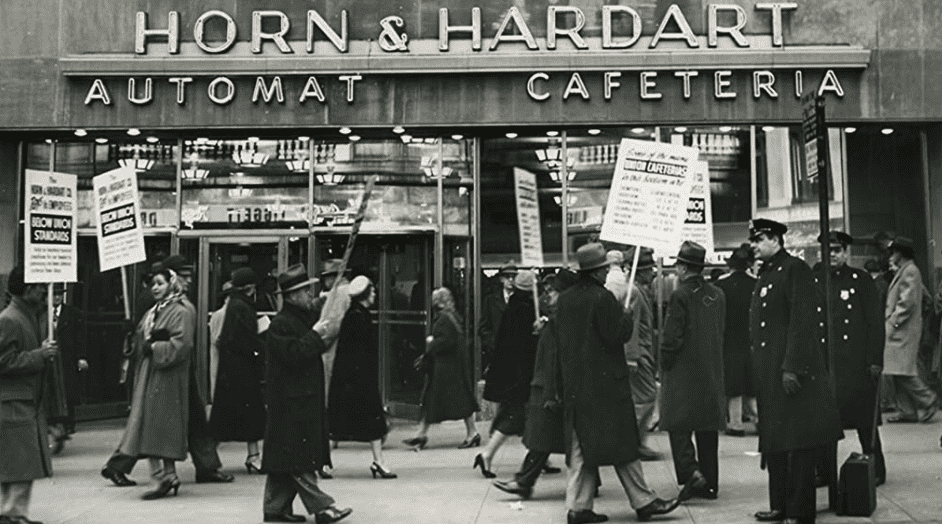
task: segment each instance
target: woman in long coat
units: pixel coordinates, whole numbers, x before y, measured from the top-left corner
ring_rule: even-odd
[[[162,268],[151,277],[151,291],[157,303],[144,316],[137,328],[133,350],[137,360],[131,410],[119,449],[122,454],[134,457],[145,457],[149,459],[152,476],[158,483],[158,488],[144,494],[145,501],[165,497],[172,489],[175,495],[180,485],[175,468],[175,461],[185,460],[188,447],[187,437],[188,433],[189,366],[194,345],[195,318],[192,310],[183,303],[185,295],[183,284],[172,270]]]
[[[258,363],[261,356],[262,348],[253,296],[258,278],[250,268],[240,268],[232,273],[233,289],[229,297],[222,328],[217,344],[219,351],[219,364],[212,410],[209,425],[216,442],[247,442],[246,470],[250,473],[260,473],[259,445],[258,441],[263,438],[265,426],[265,409],[261,386],[261,375]]]
[[[491,472],[490,467],[493,456],[509,436],[523,436],[526,408],[534,366],[538,336],[534,331],[536,318],[533,302],[533,291],[536,285],[535,274],[531,271],[519,271],[514,280],[515,291],[509,300],[496,334],[494,352],[487,374],[484,396],[489,401],[498,402],[498,410],[491,427],[491,436],[483,452],[475,457],[473,467],[479,467],[484,478],[494,478],[495,474]]]
[[[424,356],[432,361],[421,397],[421,419],[418,432],[413,438],[402,441],[408,445],[422,449],[427,443],[427,433],[431,424],[449,420],[465,420],[466,438],[459,448],[479,446],[481,439],[474,422],[474,413],[479,410],[471,377],[467,346],[460,318],[456,310],[451,292],[446,288],[438,288],[432,292],[431,304],[437,314]]]
[[[382,478],[396,478],[395,474],[386,467],[382,451],[382,445],[388,430],[377,378],[379,365],[378,333],[370,317],[369,308],[376,300],[376,289],[366,276],[358,276],[351,281],[348,291],[351,300],[350,307],[341,324],[328,398],[328,426],[331,440],[336,442],[345,441],[370,442],[374,460],[369,468],[374,478],[378,475]]]

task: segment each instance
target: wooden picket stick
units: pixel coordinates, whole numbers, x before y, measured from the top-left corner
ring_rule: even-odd
[[[54,303],[53,284],[49,282],[47,289],[47,325],[48,329],[47,334],[47,340],[50,342],[55,342],[55,331],[53,319],[54,311],[53,301]]]
[[[121,266],[120,271],[122,283],[123,302],[124,308],[125,320],[131,320],[131,314],[129,300],[129,295],[128,280],[127,275],[126,266]]]
[[[628,293],[626,299],[626,308],[630,307],[631,303],[631,298],[632,296],[639,258],[642,247],[639,245],[635,246],[632,264],[630,272],[630,277],[628,281]]]

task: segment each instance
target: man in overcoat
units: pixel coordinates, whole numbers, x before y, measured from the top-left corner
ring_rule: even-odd
[[[84,318],[82,312],[73,306],[64,302],[65,285],[56,283],[53,287],[53,328],[56,334],[55,339],[59,345],[60,355],[54,360],[56,381],[50,380],[49,384],[54,391],[50,391],[50,400],[55,399],[55,404],[64,405],[66,411],[52,410],[48,413],[51,435],[54,439],[53,446],[53,455],[62,451],[64,443],[75,430],[75,406],[80,402],[80,372],[88,369],[87,354],[85,348]]]
[[[751,247],[748,243],[733,251],[726,263],[732,271],[718,280],[716,284],[723,291],[726,298],[726,328],[723,355],[725,393],[727,398],[728,419],[725,434],[738,437],[746,436],[742,418],[745,410],[754,415],[756,411],[754,391],[752,380],[751,353],[749,339],[749,310],[756,279],[747,272],[754,260]]]
[[[603,285],[608,271],[604,247],[598,243],[591,243],[578,248],[576,255],[580,268],[580,280],[559,297],[557,308],[559,361],[562,374],[565,437],[569,469],[566,499],[568,524],[577,524],[606,521],[608,517],[593,512],[593,498],[598,481],[597,468],[603,465],[613,465],[639,521],[675,510],[679,504],[677,500],[663,501],[647,486],[638,452],[639,437],[634,412],[624,406],[633,404],[627,364],[624,357],[624,345],[632,334],[632,317]]]
[[[492,292],[484,297],[482,305],[482,316],[479,327],[479,332],[482,343],[482,364],[485,370],[490,363],[494,348],[496,334],[510,298],[514,291],[514,280],[518,271],[517,267],[512,260],[500,267],[497,277],[500,283],[500,289]]]
[[[829,333],[830,347],[834,354],[834,376],[838,406],[843,429],[856,429],[863,452],[875,456],[877,485],[885,484],[886,466],[878,431],[875,424],[877,384],[881,377],[884,343],[884,331],[882,313],[883,306],[872,278],[866,271],[848,265],[853,237],[844,232],[830,231],[830,279],[832,311],[832,325]],[[832,446],[825,460],[836,463],[836,448]],[[820,326],[824,325],[826,318],[823,300],[819,310]],[[823,284],[817,274],[815,278],[824,297]],[[876,435],[875,445],[871,445],[871,436]]]
[[[759,416],[759,451],[763,454],[769,475],[770,510],[756,513],[757,521],[778,521],[788,518],[795,519],[800,523],[813,523],[815,519],[815,478],[816,450],[833,444],[842,438],[840,420],[822,345],[818,336],[817,301],[812,271],[804,261],[789,254],[784,248],[785,225],[771,220],[755,219],[750,224],[749,239],[756,257],[763,261],[750,308],[750,334]]]
[[[315,515],[317,524],[333,523],[347,517],[353,510],[337,508],[334,499],[319,488],[316,474],[330,455],[326,417],[323,361],[322,355],[337,337],[341,320],[334,312],[345,311],[346,307],[325,307],[323,316],[315,324],[312,308],[317,295],[313,287],[317,279],[309,279],[303,264],[294,264],[278,277],[279,292],[283,295],[283,307],[269,325],[266,356],[266,395],[268,415],[265,433],[265,451],[262,462],[262,471],[267,474],[263,506],[264,522],[306,522],[305,516],[292,514],[294,496],[299,496],[309,514]],[[349,301],[346,293],[333,293],[334,300]]]
[[[919,375],[918,356],[923,329],[922,314],[923,285],[920,270],[915,266],[912,240],[904,237],[898,237],[889,244],[891,266],[897,269],[889,287],[885,309],[885,342],[883,372],[892,378],[895,390],[898,416],[887,421],[892,422],[929,422],[937,410],[937,398],[935,393],[927,386]]]
[[[704,246],[685,240],[677,256],[675,267],[679,281],[679,287],[671,294],[664,326],[664,339],[661,347],[662,387],[660,425],[668,434],[678,482],[683,485],[678,498],[683,501],[695,496],[708,499],[717,499],[719,474],[718,451],[718,434],[726,426],[726,405],[723,375],[723,348],[726,308],[724,292],[706,281],[702,274],[706,252]],[[696,445],[691,441],[695,435]]]
[[[7,285],[12,300],[0,314],[0,451],[0,522],[14,524],[27,524],[30,500],[34,480],[49,477],[52,473],[49,451],[46,441],[47,435],[46,417],[42,403],[44,383],[49,377],[49,361],[58,355],[57,343],[41,340],[39,321],[40,312],[46,307],[47,288],[45,284],[25,284],[23,267],[16,267],[10,273]]]

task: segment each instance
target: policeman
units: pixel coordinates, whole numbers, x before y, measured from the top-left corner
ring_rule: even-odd
[[[759,412],[759,448],[767,465],[769,480],[770,510],[756,513],[756,520],[767,522],[795,519],[800,523],[814,523],[816,510],[815,475],[816,449],[832,445],[842,438],[839,415],[819,338],[816,296],[812,271],[804,261],[789,254],[784,248],[785,225],[771,220],[755,219],[750,224],[749,239],[755,256],[763,261],[750,306],[750,339]]]

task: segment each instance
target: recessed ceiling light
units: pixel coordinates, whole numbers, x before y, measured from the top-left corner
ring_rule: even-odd
[[[513,132],[510,132],[505,134],[505,136],[509,139],[513,139],[517,138],[518,134]]]
[[[775,127],[771,126],[764,126],[760,129],[762,129],[762,131],[767,133],[773,131]]]
[[[195,141],[196,144],[205,144],[208,142],[208,138],[204,137],[197,137]],[[251,138],[250,141],[252,141]]]
[[[79,137],[83,137],[87,136],[87,131],[83,129],[76,129],[74,132],[75,135]]]
[[[298,140],[302,142],[307,142],[310,138],[311,137],[305,136],[300,136],[299,135]]]
[[[645,133],[645,129],[641,127],[636,127],[631,130],[632,133],[637,134],[641,134]]]
[[[352,134],[348,136],[348,138],[349,140],[355,142],[360,140],[362,138],[358,135],[352,135]]]
[[[848,134],[856,132],[857,129],[854,127],[845,127],[844,129],[845,133],[849,133]]]
[[[461,140],[464,138],[463,135],[459,134],[454,134],[450,137],[454,140]]]
[[[547,131],[546,134],[549,137],[555,137],[559,135],[559,132],[554,130],[550,130],[552,131]]]
[[[588,129],[588,134],[593,135],[597,135],[601,133],[601,131],[602,130],[593,128],[594,129]]]
[[[688,131],[688,128],[684,126],[678,126],[674,128],[674,131],[678,133],[684,133]]]
[[[159,138],[154,136],[150,136],[146,138],[146,141],[149,143],[155,143],[159,142]]]
[[[353,131],[348,127],[343,127],[339,129],[339,131],[340,133],[346,135],[351,133]]]
[[[405,132],[405,129],[401,126],[395,126],[392,130],[393,132],[397,134],[401,134]]]
[[[135,128],[131,128],[127,130],[127,134],[130,136],[138,136],[142,133],[139,129]]]
[[[52,144],[53,142],[53,140],[51,139],[45,139],[45,143],[48,144]]]
[[[732,127],[730,126],[721,126],[720,128],[719,126],[719,131],[722,132],[726,133],[732,131]]]
[[[108,143],[108,139],[103,137],[100,137],[95,139],[95,141],[99,144],[104,144]]]
[[[885,135],[889,135],[893,133],[895,129],[891,128],[883,128],[881,131],[881,133]]]
[[[247,138],[248,142],[254,143],[259,142],[260,138],[256,136],[252,136]]]

